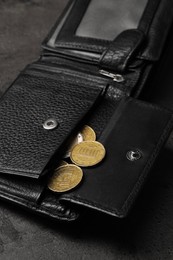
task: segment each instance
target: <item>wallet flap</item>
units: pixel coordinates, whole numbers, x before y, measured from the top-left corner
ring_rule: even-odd
[[[87,168],[83,168],[84,174],[84,180],[82,185],[72,192],[66,193],[61,197],[61,199],[96,209],[118,217],[125,217],[142,186],[148,174],[171,130],[173,126],[173,118],[172,113],[151,104],[130,98],[122,100],[99,139],[99,141],[106,147],[106,156],[105,160],[95,167]]]
[[[37,178],[50,167],[53,167],[54,163],[58,163],[58,156],[66,148],[62,146],[70,134],[71,135],[78,124],[86,115],[101,95],[103,88],[95,85],[80,81],[78,77],[69,77],[69,82],[65,77],[62,71],[59,75],[55,73],[51,75],[47,72],[43,71],[37,75],[37,71],[24,71],[18,78],[0,100],[0,161],[0,172],[5,173],[25,176]]]

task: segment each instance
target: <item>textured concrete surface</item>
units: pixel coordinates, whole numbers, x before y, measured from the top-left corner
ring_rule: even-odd
[[[146,260],[154,260],[173,259],[173,168],[172,155],[165,151],[156,165],[151,177],[137,202],[129,217],[125,220],[120,221],[94,212],[90,212],[83,217],[78,223],[72,224],[65,224],[54,222],[41,218],[12,205],[8,203],[0,201],[0,260],[36,260],[40,259],[45,260],[63,259],[76,260],[80,259],[91,260],[103,259],[106,260],[129,260],[133,259]],[[40,44],[55,21],[67,1],[63,0],[0,0],[0,91],[3,92],[15,78],[25,65],[38,58],[40,50]]]

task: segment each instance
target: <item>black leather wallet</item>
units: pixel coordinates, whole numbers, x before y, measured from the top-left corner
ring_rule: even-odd
[[[143,101],[138,98],[141,91],[147,83],[151,70],[157,61],[158,64],[173,18],[173,4],[168,0],[141,0],[122,1],[108,0],[72,0],[68,4],[62,15],[42,45],[43,50],[40,59],[25,68],[0,100],[0,197],[36,212],[56,219],[69,221],[77,219],[85,208],[91,208],[121,218],[127,215],[147,177],[160,151],[168,137],[173,126],[173,119],[172,112],[154,104]],[[84,179],[82,183],[73,190],[62,193],[54,193],[47,188],[48,181],[52,173],[62,159],[67,147],[68,141],[85,124],[90,125],[96,132],[98,140],[105,146],[107,153],[103,162],[93,167],[83,169]],[[58,125],[54,130],[48,131],[43,128],[43,123],[50,118],[55,119]],[[137,151],[141,155],[137,160],[129,160],[128,153],[133,154]]]

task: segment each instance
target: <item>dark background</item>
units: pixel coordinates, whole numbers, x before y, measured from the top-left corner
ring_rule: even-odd
[[[128,218],[124,220],[120,220],[93,212],[88,212],[79,222],[71,224],[55,222],[51,220],[36,216],[31,213],[10,204],[6,202],[0,201],[0,260],[17,260],[60,259],[81,260],[114,259],[142,259],[152,260],[173,259],[173,166],[171,153],[165,149],[158,161],[134,208]],[[40,45],[61,12],[67,2],[67,0],[0,0],[0,93],[3,93],[23,68],[29,63],[37,59],[40,52]]]

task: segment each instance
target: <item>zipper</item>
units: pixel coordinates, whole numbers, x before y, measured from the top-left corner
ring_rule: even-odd
[[[79,77],[86,78],[86,74],[88,79],[92,80],[96,79],[98,81],[107,83],[107,79],[104,77],[100,77],[98,71],[92,71],[86,70],[86,71],[79,69],[70,67],[63,64],[59,65],[61,66],[51,64],[47,64],[38,61],[38,62],[33,63],[26,68],[28,69],[32,69],[34,68],[40,70],[45,70],[49,72],[61,73],[62,72],[65,74],[74,75],[74,71],[76,76],[77,74]]]
[[[88,64],[83,63],[81,67],[81,62],[68,59],[68,64],[72,67],[76,69],[74,70],[81,71],[83,70],[83,72],[96,75],[97,76],[99,74],[103,76],[111,79],[115,82],[121,83],[125,81],[124,77],[120,74],[116,73],[112,73],[103,69],[98,70],[98,64],[90,64],[91,67],[92,65],[92,71],[89,67]],[[64,58],[60,57],[58,57],[59,62],[61,66],[66,64],[66,62],[64,62]],[[45,59],[45,56],[44,57]],[[80,67],[80,70],[79,69]]]
[[[61,64],[59,67],[56,63],[56,66],[52,64],[45,64],[42,62],[39,61],[34,63],[30,66],[29,67],[31,68],[36,67],[34,68],[40,69],[42,70],[43,68],[48,71],[53,72],[63,72],[65,68],[66,73],[68,73],[68,72],[73,74],[73,71],[77,72],[78,75],[84,77],[86,77],[86,73],[91,80],[94,76],[94,79],[96,76],[97,80],[106,80],[106,78],[112,79],[114,82],[121,83],[125,81],[124,77],[120,74],[108,72],[108,71],[100,69],[99,71],[95,69],[95,70],[92,71],[84,68],[84,70],[80,69],[75,67],[75,71],[74,68],[65,66],[65,64]],[[71,65],[72,67],[72,64]],[[103,77],[100,77],[101,76]]]
[[[113,81],[120,83],[124,81],[125,80],[123,76],[120,74],[116,74],[109,72],[105,70],[99,70],[99,72],[100,74],[110,78],[114,80]]]

